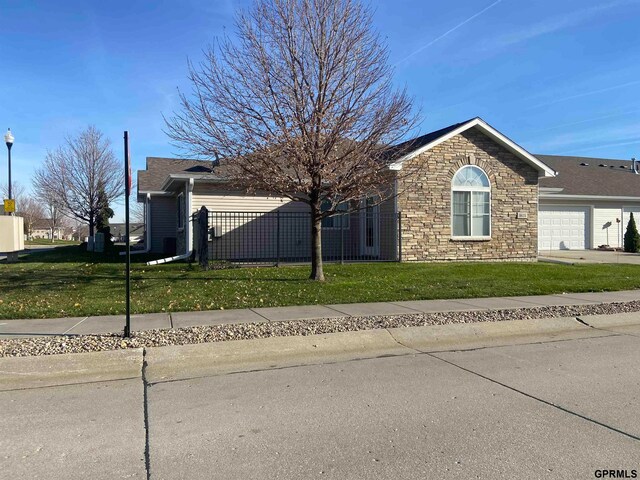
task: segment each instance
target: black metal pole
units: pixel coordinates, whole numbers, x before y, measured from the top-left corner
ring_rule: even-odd
[[[130,321],[130,234],[129,211],[130,181],[129,141],[128,131],[124,131],[125,177],[125,225],[126,259],[126,322],[124,332],[124,337],[130,337],[131,332]]]
[[[339,217],[340,221],[340,265],[344,264],[344,218],[345,217],[341,216]]]
[[[277,256],[276,262],[276,266],[279,267],[280,265],[280,254],[281,256],[280,247],[280,210],[277,210],[276,214],[277,216],[277,229],[276,227],[277,233],[277,247],[276,258]]]
[[[12,199],[12,189],[11,168],[11,153],[12,143],[6,143],[8,150],[8,199]]]
[[[398,225],[398,229],[397,233],[398,237],[398,261],[402,263],[402,219],[401,214],[402,213],[398,212],[397,217]]]

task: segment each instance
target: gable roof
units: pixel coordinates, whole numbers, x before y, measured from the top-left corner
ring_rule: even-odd
[[[163,192],[163,186],[167,179],[171,174],[183,174],[185,175],[194,174],[212,173],[212,161],[153,157],[147,157],[146,162],[146,170],[140,170],[137,172],[138,176],[138,195],[149,193],[158,193]]]
[[[404,162],[413,158],[425,152],[451,138],[471,128],[476,128],[493,140],[514,154],[533,167],[539,172],[541,177],[553,177],[556,172],[542,161],[537,158],[485,122],[479,116],[464,122],[458,123],[413,139],[396,146],[397,151],[408,151],[389,166],[393,170],[400,170]]]
[[[625,197],[636,197],[640,200],[640,176],[633,172],[631,161],[585,157],[546,155],[535,155],[539,159],[553,168],[559,173],[557,177],[540,179],[541,196],[563,196],[567,195],[578,196]]]

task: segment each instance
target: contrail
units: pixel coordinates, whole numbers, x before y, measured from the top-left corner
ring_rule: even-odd
[[[495,6],[504,0],[496,0],[496,1],[452,28],[428,43],[422,46],[407,56],[395,63],[394,66],[396,66],[400,64],[424,50],[455,31],[476,18]]]
[[[612,114],[609,114],[601,116],[591,117],[583,120],[567,123],[557,125],[546,128],[533,131],[533,133],[545,132],[548,131],[582,124],[604,119],[612,118],[640,113],[639,109],[634,110]]]
[[[566,101],[593,95],[606,92],[623,88],[640,84],[640,80],[638,81],[633,81],[613,86],[578,94],[565,97],[533,106],[527,110],[530,110],[552,105]]]
[[[601,149],[605,148],[621,146],[636,145],[636,144],[640,145],[640,138],[629,141],[617,142],[602,144],[595,146],[578,149],[574,149],[562,151],[559,153],[562,154],[580,152]]]

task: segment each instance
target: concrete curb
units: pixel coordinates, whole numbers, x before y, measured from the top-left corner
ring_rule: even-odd
[[[447,350],[459,350],[528,343],[535,341],[548,341],[605,336],[609,333],[592,329],[580,323],[574,317],[525,320],[512,320],[506,321],[452,324],[421,327],[413,327],[389,329],[390,334],[401,344],[418,351],[425,352],[431,352]]]
[[[122,350],[27,357],[14,357],[0,358],[0,391],[67,385],[93,382],[121,380],[141,377],[143,357],[143,348]]]
[[[593,328],[579,322],[574,318],[555,318],[454,324],[370,330],[303,336],[281,337],[147,348],[144,357],[142,348],[88,353],[27,357],[14,357],[0,358],[0,391],[128,379],[141,377],[143,360],[146,364],[145,380],[152,383],[294,366],[337,362],[385,356],[396,356],[424,352],[470,349],[548,341],[600,337],[619,333],[603,329],[613,327],[625,328],[640,326],[640,313],[584,317]]]
[[[626,313],[606,315],[591,315],[579,316],[578,318],[594,328],[628,327],[629,326],[640,326],[640,312],[632,312],[630,313]]]
[[[392,356],[412,353],[411,350],[398,344],[386,329],[304,336],[276,337],[261,339],[220,342],[179,346],[156,347],[145,350],[147,366],[145,372],[146,380],[150,383],[272,368],[281,368],[291,366],[346,361],[361,358],[371,358],[385,355]]]
[[[578,317],[579,319],[595,329],[617,333],[636,336],[640,336],[640,312],[633,312],[631,313],[627,313],[607,315],[587,315]]]

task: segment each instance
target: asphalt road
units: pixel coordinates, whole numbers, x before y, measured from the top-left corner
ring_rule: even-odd
[[[435,353],[412,353],[400,356],[271,369],[146,384],[137,379],[0,392],[2,419],[0,471],[4,478],[72,478],[231,479],[529,479],[591,479],[602,469],[640,471],[640,325],[590,338]]]

